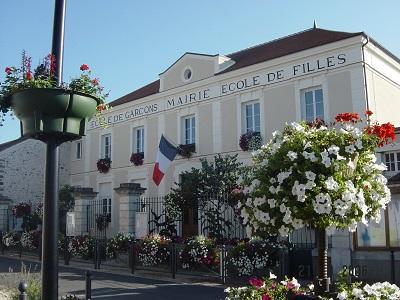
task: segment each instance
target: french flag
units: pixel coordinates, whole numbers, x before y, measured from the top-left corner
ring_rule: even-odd
[[[166,138],[162,135],[160,141],[155,164],[153,172],[153,179],[156,185],[158,186],[171,163],[174,159],[178,153],[178,149],[169,142],[168,142]]]

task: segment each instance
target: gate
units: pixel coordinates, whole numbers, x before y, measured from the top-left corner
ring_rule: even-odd
[[[87,207],[87,231],[89,235],[97,239],[105,239],[108,227],[111,222],[111,208],[109,202],[108,204],[108,199],[96,199],[91,201]]]
[[[314,230],[309,228],[303,228],[296,231],[289,235],[289,239],[288,240],[291,246],[288,252],[288,256],[289,276],[304,280],[310,280],[314,279],[313,259],[312,252],[316,246]]]

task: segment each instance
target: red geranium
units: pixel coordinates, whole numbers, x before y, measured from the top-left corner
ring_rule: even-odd
[[[96,78],[95,77],[92,81],[93,85],[95,86],[99,85],[99,80]]]
[[[395,132],[395,128],[393,124],[389,123],[386,123],[382,124],[375,124],[367,128],[366,131],[368,134],[377,136],[379,140],[379,147],[381,147],[390,142],[392,142],[396,139]]]
[[[80,70],[83,71],[89,70],[89,66],[87,64],[83,64],[80,66]]]
[[[29,70],[26,74],[26,80],[32,80],[32,74]]]
[[[356,122],[360,120],[358,113],[353,113],[345,112],[347,113],[342,113],[338,114],[335,118],[336,122]]]
[[[374,113],[370,110],[366,110],[365,115],[368,117],[372,115]]]
[[[6,67],[5,70],[5,72],[8,74],[6,75],[10,75],[12,73],[12,69],[10,67]]]

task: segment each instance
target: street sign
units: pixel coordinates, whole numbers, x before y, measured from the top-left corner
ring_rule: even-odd
[[[148,235],[148,213],[146,212],[136,212],[135,219],[135,237],[136,239],[140,239]]]
[[[75,236],[75,213],[73,212],[67,212],[66,221],[66,235],[69,236]]]

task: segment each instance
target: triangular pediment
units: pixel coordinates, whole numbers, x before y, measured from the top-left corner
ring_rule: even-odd
[[[168,68],[160,74],[160,91],[167,90],[194,82],[214,76],[217,73],[221,71],[221,69],[228,65],[227,62],[229,62],[229,66],[233,65],[233,61],[227,57],[219,55],[212,55],[196,53],[187,52],[177,60]]]

